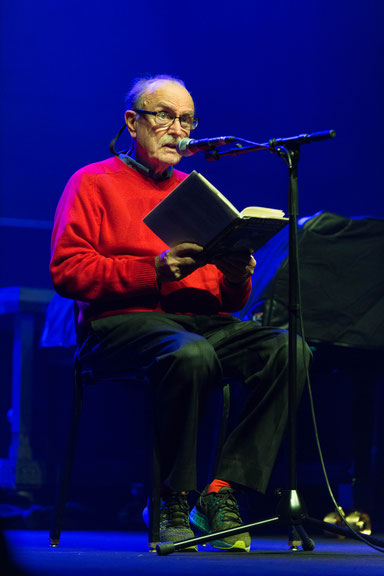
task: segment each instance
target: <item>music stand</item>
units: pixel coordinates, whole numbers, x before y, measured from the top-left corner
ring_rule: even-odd
[[[298,164],[300,157],[300,145],[336,137],[335,130],[307,134],[303,134],[289,138],[273,139],[266,143],[260,144],[242,139],[231,137],[238,142],[235,148],[221,152],[214,149],[206,153],[206,160],[217,160],[221,157],[266,149],[278,154],[288,166],[289,183],[288,194],[289,220],[289,299],[288,310],[289,314],[288,381],[288,423],[289,445],[289,489],[279,491],[280,498],[276,511],[276,515],[259,521],[178,542],[166,542],[157,544],[156,549],[158,555],[167,555],[186,548],[247,531],[267,525],[284,524],[289,527],[290,541],[297,541],[299,536],[304,550],[311,551],[315,546],[314,542],[308,535],[304,527],[304,523],[335,534],[359,540],[364,540],[370,544],[384,549],[384,542],[372,536],[357,534],[349,529],[308,516],[306,506],[297,489],[297,458],[296,389],[297,319],[299,311],[299,291],[297,229],[298,205]]]

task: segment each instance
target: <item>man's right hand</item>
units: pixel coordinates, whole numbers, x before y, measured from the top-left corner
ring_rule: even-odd
[[[192,272],[206,263],[202,257],[203,247],[197,244],[185,242],[173,247],[159,255],[155,259],[156,272],[159,283],[166,282],[178,281],[192,273]]]

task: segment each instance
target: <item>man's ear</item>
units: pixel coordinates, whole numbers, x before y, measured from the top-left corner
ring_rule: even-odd
[[[132,110],[127,110],[125,113],[125,121],[129,132],[131,137],[134,138],[136,137],[136,128],[137,118],[136,113]]]

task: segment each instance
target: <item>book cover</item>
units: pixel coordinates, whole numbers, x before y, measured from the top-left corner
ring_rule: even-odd
[[[194,171],[184,180],[144,218],[145,224],[170,247],[185,242],[192,242],[203,246],[210,257],[233,250],[240,250],[249,249],[255,251],[288,224],[288,220],[282,211],[268,208],[256,207],[247,207],[241,214],[227,198],[199,173]]]

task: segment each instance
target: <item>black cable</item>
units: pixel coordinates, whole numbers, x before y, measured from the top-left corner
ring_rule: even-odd
[[[116,153],[115,146],[115,145],[118,139],[122,134],[126,128],[127,127],[125,123],[119,130],[117,134],[111,141],[109,145],[109,149],[111,153],[115,156],[121,154],[119,153],[124,153],[127,151],[117,152]]]

